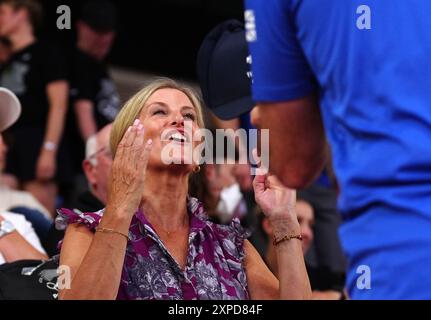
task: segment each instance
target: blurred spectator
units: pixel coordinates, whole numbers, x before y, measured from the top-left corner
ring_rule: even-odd
[[[72,58],[71,93],[71,101],[74,113],[71,118],[70,129],[75,148],[73,153],[76,170],[81,172],[81,163],[84,156],[84,142],[103,127],[114,120],[121,107],[120,97],[114,84],[109,74],[105,60],[111,49],[116,36],[116,30],[117,18],[116,9],[112,2],[104,0],[90,0],[84,4],[80,17],[76,24],[77,36],[76,50]]]
[[[107,200],[108,180],[112,162],[112,156],[110,149],[109,141],[112,124],[108,124],[97,133],[88,139],[86,145],[86,158],[81,162],[87,179],[90,190],[84,192],[79,195],[75,203],[71,207],[82,212],[96,212],[104,208]],[[52,256],[58,253],[57,245],[64,237],[64,230],[59,226],[52,226],[47,239],[44,245],[49,255]]]
[[[22,215],[6,212],[0,209],[0,264],[7,262],[13,262],[18,260],[31,259],[46,259],[46,256],[38,238],[29,222]],[[21,111],[21,107],[18,99],[12,92],[0,87],[0,166],[4,161],[4,145],[1,133],[15,122],[18,118]]]
[[[35,209],[43,213],[47,218],[52,219],[50,214],[46,208],[41,205],[39,201],[30,193],[23,191],[19,191],[11,189],[0,181],[0,211],[8,210],[14,207],[20,206],[24,206],[30,208]],[[1,174],[6,164],[6,157],[7,149],[6,145],[1,138],[0,143],[0,174]]]
[[[0,36],[10,40],[12,54],[9,60],[0,70],[0,85],[8,88],[16,94],[20,100],[23,108],[21,118],[6,134],[9,147],[7,166],[6,171],[17,177],[23,189],[31,192],[52,214],[54,211],[59,182],[67,178],[67,165],[68,161],[67,148],[60,146],[67,106],[68,85],[65,64],[57,50],[37,40],[34,33],[42,21],[42,10],[40,4],[33,0],[0,0]]]
[[[25,207],[35,209],[44,214],[47,218],[51,218],[51,216],[47,209],[40,204],[30,193],[23,191],[19,191],[11,189],[7,184],[3,183],[3,180],[0,180],[0,212],[8,210],[15,207]],[[7,147],[2,138],[0,138],[0,176],[1,176],[6,165],[6,161]],[[4,88],[0,88],[0,105],[6,105],[10,103],[10,99],[9,94]]]
[[[44,260],[48,258],[42,246],[38,237],[33,228],[31,223],[22,215],[8,212],[0,212],[0,264],[23,260]]]
[[[83,163],[83,168],[89,185],[90,191],[85,192],[79,197],[77,202],[74,207],[82,211],[94,212],[102,209],[107,201],[108,179],[112,163],[112,154],[110,150],[109,141],[112,124],[108,124],[98,132],[87,140],[86,147],[86,157]]]
[[[11,45],[10,41],[6,38],[4,37],[0,37],[0,67],[4,65],[9,59],[12,53]]]
[[[46,238],[49,229],[52,223],[52,218],[50,213],[33,196],[31,193],[23,191],[14,190],[5,185],[0,180],[0,212],[8,211],[21,214],[34,226],[37,236],[42,240]],[[6,164],[6,155],[7,147],[0,136],[0,175]],[[4,102],[4,92],[0,90],[0,104]]]
[[[219,164],[207,164],[203,167],[206,178],[209,193],[215,201],[214,202],[215,206],[213,208],[209,208],[208,214],[213,217],[216,222],[224,224],[229,224],[233,218],[237,218],[241,220],[247,215],[247,208],[244,202],[243,196],[241,192],[240,187],[234,175],[234,171],[235,165],[223,163]]]
[[[255,205],[253,189],[249,190],[248,182],[244,187],[244,180],[241,180],[241,176],[247,176],[251,179],[249,165],[241,165],[235,162],[238,160],[238,152],[233,147],[231,139],[224,139],[224,144],[222,150],[217,150],[217,140],[225,137],[221,135],[217,135],[215,130],[210,130],[211,138],[205,141],[212,141],[212,145],[207,145],[206,148],[212,148],[212,163],[204,163],[200,172],[191,176],[190,195],[201,200],[209,216],[214,222],[224,224],[230,224],[233,218],[238,218],[243,226],[250,231],[255,230],[256,221],[254,212],[256,204]],[[238,168],[247,167],[245,172],[238,173]],[[229,149],[234,150],[236,154],[227,154]]]

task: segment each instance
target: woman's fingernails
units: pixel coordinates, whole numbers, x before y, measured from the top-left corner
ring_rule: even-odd
[[[132,126],[130,126],[129,128],[128,126],[127,133],[128,133],[132,130]]]
[[[152,145],[153,142],[152,139],[149,139],[147,142],[148,145]]]
[[[135,126],[137,126],[140,122],[140,120],[139,119],[135,119],[134,123],[132,124]]]
[[[143,128],[144,128],[142,124],[139,124],[138,127],[139,130],[143,130]]]

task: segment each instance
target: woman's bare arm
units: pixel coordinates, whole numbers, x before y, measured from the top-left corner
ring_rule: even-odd
[[[126,133],[119,145],[113,163],[110,176],[110,182],[107,207],[99,225],[100,228],[113,230],[117,233],[97,232],[93,234],[81,226],[72,226],[68,228],[61,252],[61,265],[71,268],[71,288],[61,290],[60,299],[115,299],[119,289],[127,242],[127,238],[122,235],[128,235],[131,220],[142,199],[146,168],[151,150],[151,141],[144,142],[144,132],[142,126],[138,120]]]
[[[269,269],[257,251],[250,242],[246,240],[244,243],[245,258],[244,263],[248,284],[249,293],[252,300],[275,300],[279,298],[279,281]]]
[[[125,238],[117,234],[99,233],[93,234],[86,226],[72,225],[67,229],[61,252],[60,265],[64,267],[68,267],[71,272],[71,288],[60,290],[59,298],[62,300],[89,300],[93,299],[102,300],[112,300],[116,298],[119,287],[125,252],[127,242]],[[115,230],[128,229],[127,222],[124,223],[122,228],[118,222],[111,221],[108,226]]]
[[[256,201],[270,221],[273,232],[276,239],[280,240],[287,236],[299,236],[301,232],[295,211],[296,197],[295,191],[284,187],[278,179],[272,175],[256,176],[253,183]],[[306,269],[300,241],[296,239],[281,241],[276,247],[279,282],[279,287],[278,298],[287,300],[302,299],[311,299],[311,288]],[[257,258],[255,250],[250,248],[251,245],[246,245],[246,259],[247,263],[246,266],[249,270],[250,294],[252,298],[263,298],[264,294],[274,296],[273,287],[269,288],[266,282],[270,277],[267,269],[262,260]]]

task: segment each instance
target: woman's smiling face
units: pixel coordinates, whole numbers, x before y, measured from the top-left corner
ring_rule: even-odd
[[[197,116],[195,108],[186,94],[179,90],[170,88],[156,90],[145,103],[139,118],[144,127],[145,139],[153,139],[153,147],[148,164],[149,167],[167,168],[167,164],[171,163],[180,164],[182,169],[187,168],[187,170],[192,171],[195,164],[192,160],[193,150],[201,141],[193,141],[193,136],[195,132],[199,127],[197,121]]]

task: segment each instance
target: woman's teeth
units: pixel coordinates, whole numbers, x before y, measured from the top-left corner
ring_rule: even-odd
[[[186,137],[179,133],[173,133],[175,134],[171,135],[170,140],[173,140],[179,142],[186,142]]]

